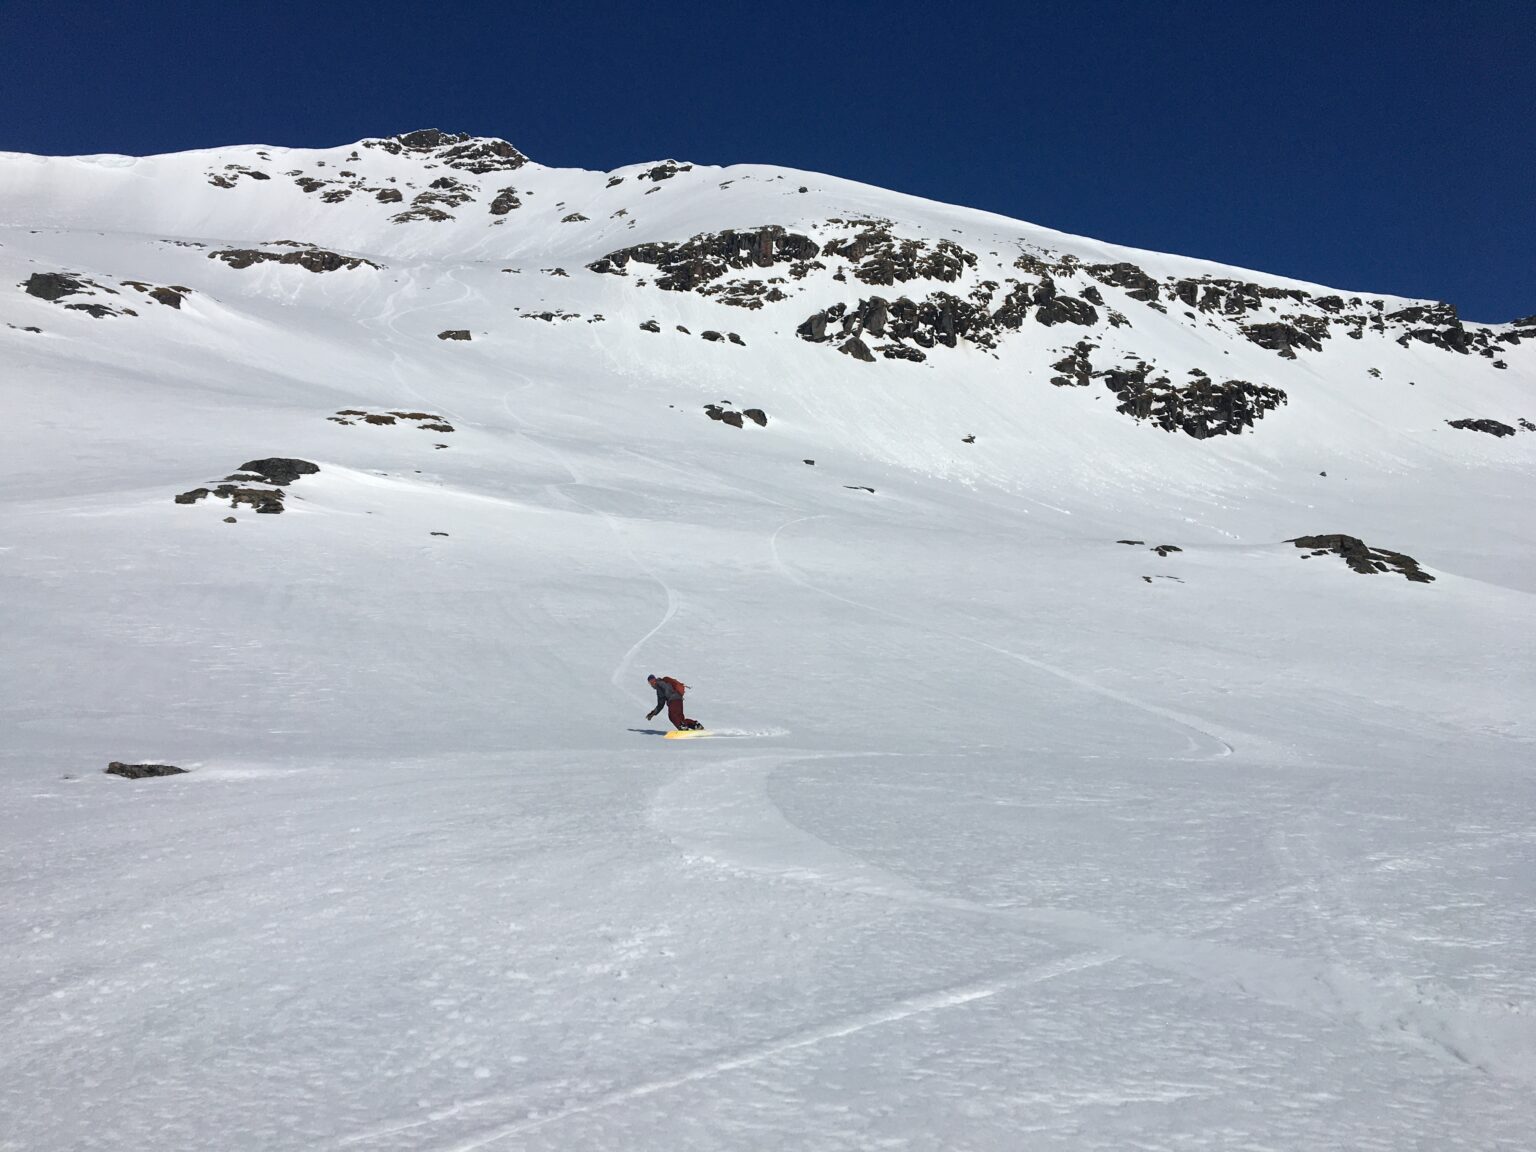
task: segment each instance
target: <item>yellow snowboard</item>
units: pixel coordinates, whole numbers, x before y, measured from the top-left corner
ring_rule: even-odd
[[[676,730],[665,733],[665,738],[670,739],[684,739],[713,736],[712,732],[702,729],[686,729],[684,730]]]

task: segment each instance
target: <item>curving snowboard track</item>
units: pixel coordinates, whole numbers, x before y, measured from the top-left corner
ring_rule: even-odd
[[[1124,957],[1230,997],[1254,999],[1308,1015],[1351,1021],[1374,1034],[1497,1077],[1536,1084],[1536,1029],[1518,1017],[1506,1017],[1491,1026],[1484,1006],[1425,1002],[1407,980],[1389,985],[1334,962],[1292,958],[1188,937],[1129,930],[1093,915],[1044,907],[996,907],[922,888],[815,836],[788,820],[769,795],[768,782],[775,771],[798,761],[900,755],[874,752],[757,755],[730,759],[698,767],[659,789],[650,814],[654,828],[671,839],[690,861],[735,872],[923,907],[939,915],[981,918],[1014,926],[1018,932],[1074,947],[1081,966],[1098,966]],[[919,625],[896,614],[818,588],[788,567],[779,550],[779,538],[786,528],[816,517],[804,517],[782,524],[769,541],[774,565],[787,579],[814,593],[1020,662],[1179,726],[1205,750],[1204,760],[1232,755],[1232,744],[1192,719],[1103,687],[1077,675],[980,640]],[[996,977],[994,989],[1035,980],[1032,968]]]

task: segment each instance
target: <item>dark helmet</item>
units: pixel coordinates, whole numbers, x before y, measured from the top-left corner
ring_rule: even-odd
[[[647,681],[653,683],[659,679],[655,674],[651,674],[647,676]]]

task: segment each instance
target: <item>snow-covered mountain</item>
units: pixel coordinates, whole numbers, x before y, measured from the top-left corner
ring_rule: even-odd
[[[1536,1125],[1536,863],[1532,637],[1536,616],[1536,319],[1468,324],[1452,308],[1115,246],[804,171],[663,161],[602,172],[542,168],[504,141],[420,131],[327,150],[239,147],[145,158],[0,155],[0,940],[0,1149],[593,1148],[1525,1148]],[[646,672],[676,675],[717,740],[661,741]],[[102,774],[109,761],[176,763],[188,774],[133,782]]]

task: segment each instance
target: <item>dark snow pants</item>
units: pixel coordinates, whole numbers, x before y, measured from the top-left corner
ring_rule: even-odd
[[[684,714],[682,699],[678,697],[667,701],[667,710],[668,716],[676,729],[680,730],[693,726],[687,720]]]

